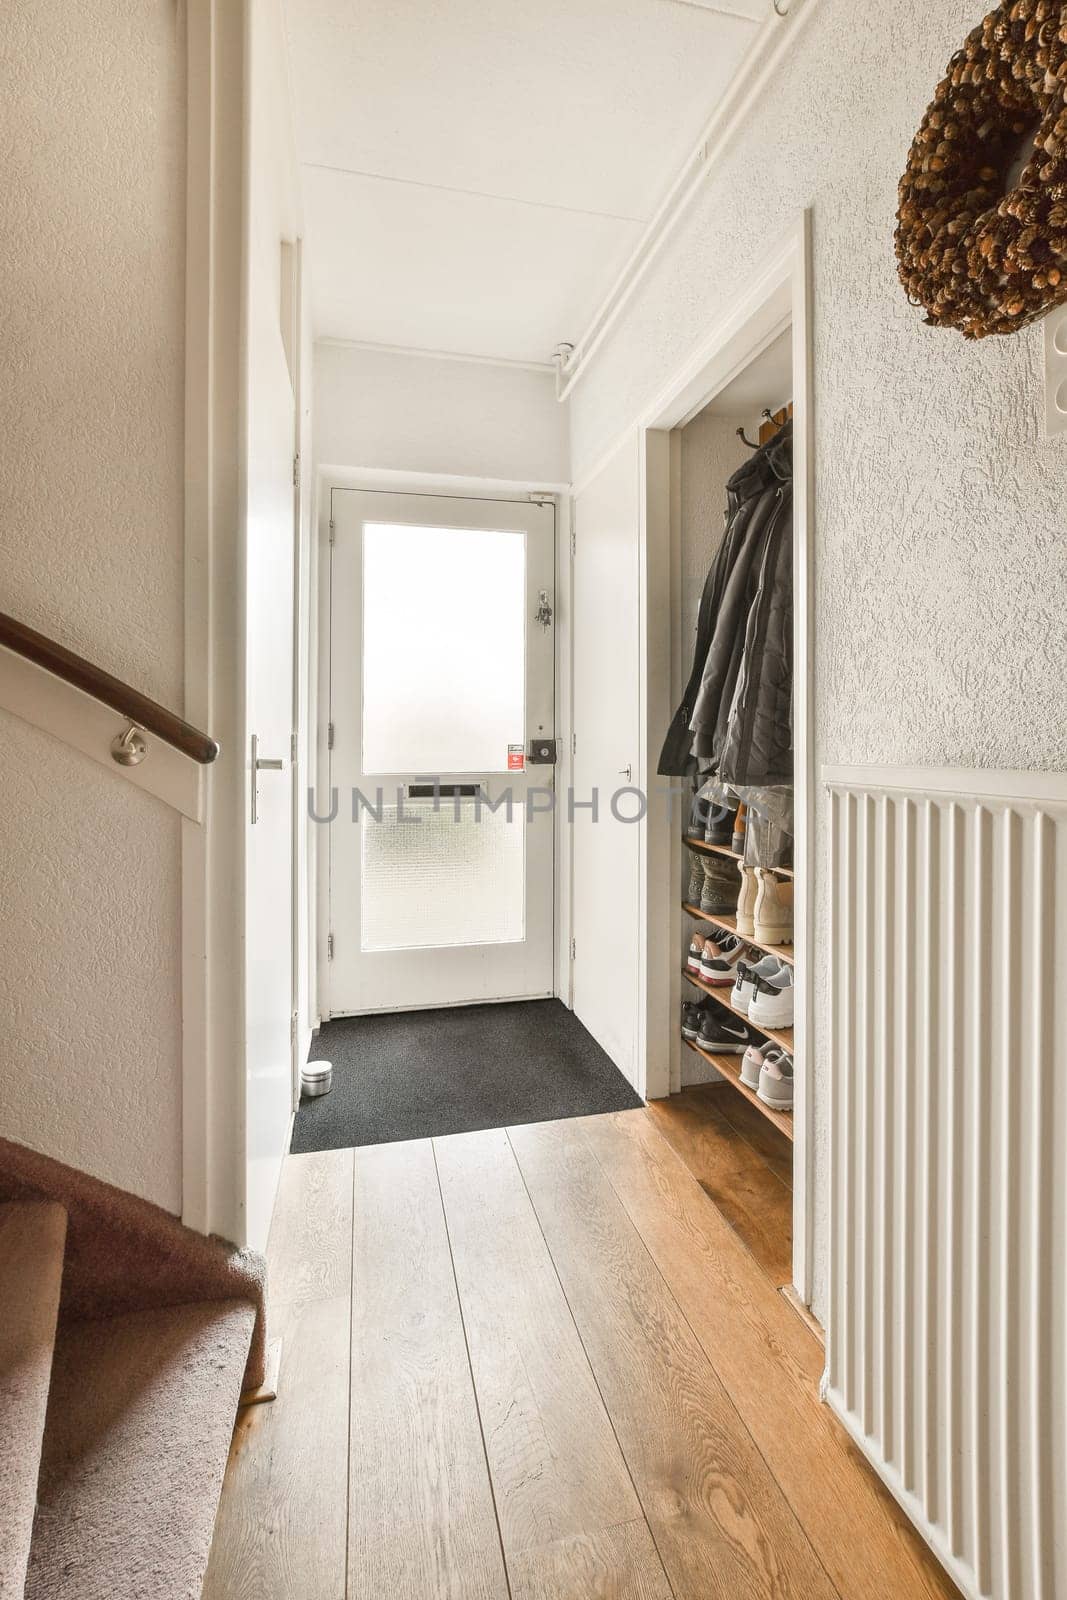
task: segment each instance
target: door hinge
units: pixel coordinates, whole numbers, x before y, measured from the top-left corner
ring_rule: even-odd
[[[291,1048],[295,1050],[297,1039],[297,1026],[298,1020],[297,1013],[293,1012],[291,1015],[290,1035],[291,1039]]]
[[[291,754],[291,763],[295,766],[298,756],[298,735],[295,731],[291,733],[291,742],[290,746]]]
[[[577,742],[576,733],[572,733],[572,756],[576,756],[577,748]]]
[[[327,746],[328,750],[334,749],[334,724],[330,720],[327,727]]]
[[[293,457],[293,483],[294,487],[299,487],[300,479],[300,458],[298,453]]]
[[[573,936],[570,943],[570,952],[572,963],[576,958],[576,940]]]
[[[570,511],[570,544],[572,556],[576,555],[576,508],[572,501]]]
[[[329,543],[332,547],[335,542],[335,521],[331,518],[329,522]]]
[[[334,957],[334,936],[332,932],[330,932],[327,937],[327,959],[332,961]]]

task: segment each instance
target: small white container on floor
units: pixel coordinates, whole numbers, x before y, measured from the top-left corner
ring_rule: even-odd
[[[302,1094],[310,1098],[327,1094],[332,1089],[332,1064],[328,1061],[313,1061],[306,1064],[301,1071],[301,1086]]]

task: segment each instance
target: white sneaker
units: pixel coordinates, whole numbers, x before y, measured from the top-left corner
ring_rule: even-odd
[[[700,965],[700,971],[703,981],[714,986],[732,986],[735,980],[738,963],[744,959],[747,953],[747,946],[735,935],[726,935],[716,944],[706,941],[705,952]]]
[[[776,1110],[791,1110],[793,1106],[793,1060],[785,1050],[772,1050],[765,1053],[757,1090],[759,1099]]]
[[[741,1081],[752,1090],[758,1091],[761,1073],[768,1046],[750,1045],[743,1054],[740,1070]]]
[[[776,956],[766,955],[754,965],[745,963],[739,965],[731,995],[731,1004],[738,1010],[747,1015],[753,998],[757,979],[761,977],[771,977],[776,974],[782,964]]]
[[[792,1027],[794,1018],[793,968],[783,963],[777,973],[769,977],[757,976],[754,985],[754,991],[746,1013],[753,1024],[776,1028]]]
[[[705,935],[699,931],[694,931],[691,937],[687,960],[687,971],[699,976],[705,943]]]

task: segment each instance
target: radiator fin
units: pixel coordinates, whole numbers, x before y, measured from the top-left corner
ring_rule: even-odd
[[[1067,787],[1021,775],[930,774],[881,769],[830,769],[832,1014],[831,1249],[827,1385],[829,1401],[969,1596],[980,1600],[1049,1600],[1067,1594],[1067,1201],[1067,943]]]

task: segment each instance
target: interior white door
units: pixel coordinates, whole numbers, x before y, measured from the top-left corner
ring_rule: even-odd
[[[537,503],[335,489],[332,493],[331,616],[331,793],[338,811],[330,827],[330,923],[329,1010],[334,1015],[551,995],[553,989],[554,841],[555,765],[538,757],[551,750],[554,731],[554,507]]]
[[[640,718],[639,635],[639,475],[636,443],[627,442],[575,501],[575,547],[572,588],[574,758],[573,781],[575,802],[572,847],[573,1002],[575,1013],[636,1088],[639,954],[639,822],[623,820],[639,814],[637,797],[620,795],[638,769]],[[596,795],[596,815],[587,805]]]
[[[294,393],[277,320],[256,328],[255,379],[249,394],[248,510],[246,593],[246,704],[245,1021],[246,1241],[260,1250],[265,1245],[292,1114],[293,918],[293,812],[291,790],[291,739],[293,724],[295,498],[293,480],[295,425]]]

